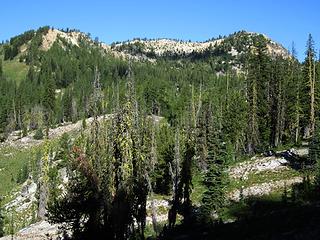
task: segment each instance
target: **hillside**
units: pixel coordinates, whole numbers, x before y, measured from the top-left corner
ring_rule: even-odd
[[[90,38],[89,34],[74,29],[58,30],[47,26],[14,37],[0,46],[0,170],[0,193],[3,197],[0,209],[0,230],[22,239],[31,237],[43,239],[47,233],[56,237],[57,226],[75,239],[98,239],[103,235],[106,239],[185,238],[178,230],[190,226],[200,232],[203,227],[210,237],[215,230],[233,229],[253,222],[260,212],[259,205],[272,202],[270,208],[275,214],[261,216],[261,221],[283,215],[281,211],[302,210],[301,206],[308,205],[316,209],[318,200],[320,138],[318,122],[320,101],[320,86],[317,82],[320,75],[320,62],[315,57],[311,36],[308,40],[307,61],[300,63],[279,44],[262,34],[239,31],[228,36],[201,42],[190,42],[168,39],[136,39],[109,45]],[[256,232],[247,226],[253,237]],[[194,235],[186,230],[187,238]]]
[[[148,39],[137,39],[130,41],[119,43],[111,44],[111,50],[121,53],[126,53],[144,59],[154,60],[159,58],[180,60],[181,59],[202,60],[200,59],[212,58],[216,60],[227,61],[234,67],[238,66],[235,64],[244,64],[243,58],[246,57],[251,50],[258,38],[261,37],[267,41],[267,53],[271,56],[280,56],[288,58],[290,55],[288,51],[282,46],[280,44],[273,41],[265,35],[257,33],[252,33],[244,31],[239,31],[228,36],[202,42],[196,42],[166,39],[146,40]]]
[[[18,57],[22,60],[24,55],[28,55],[28,52],[36,42],[39,50],[47,51],[52,47],[55,42],[59,43],[62,48],[65,44],[69,44],[79,47],[80,43],[84,41],[90,46],[96,45],[104,52],[118,58],[129,58],[144,61],[149,61],[154,62],[158,59],[166,59],[177,60],[188,59],[193,61],[206,60],[210,59],[216,64],[223,65],[223,71],[225,71],[227,66],[231,66],[231,69],[239,71],[244,67],[245,59],[260,37],[267,42],[267,53],[272,57],[280,56],[286,58],[290,57],[289,52],[280,44],[275,42],[263,34],[240,31],[218,39],[214,39],[201,42],[196,42],[166,39],[159,39],[153,40],[143,39],[139,39],[123,42],[113,43],[109,45],[105,43],[93,41],[88,35],[77,30],[70,30],[68,29],[64,31],[56,29],[44,27],[37,31],[31,30],[19,36],[12,38],[10,42],[12,57]],[[5,59],[12,58],[7,56],[5,51]]]
[[[303,172],[299,169],[293,169],[294,160],[285,156],[286,151],[279,151],[277,155],[266,157],[259,155],[253,157],[242,162],[236,163],[228,170],[232,183],[227,191],[228,198],[236,205],[240,202],[255,197],[262,198],[274,193],[276,200],[283,193],[284,189],[303,182]],[[42,239],[46,239],[47,233],[55,240],[58,236],[58,225],[52,225],[45,221],[35,222],[35,209],[38,201],[37,196],[39,192],[39,186],[36,181],[36,169],[28,169],[30,178],[16,185],[11,183],[9,178],[4,176],[0,171],[0,176],[3,180],[3,184],[0,189],[0,192],[5,193],[5,203],[4,208],[8,215],[14,213],[14,217],[15,221],[14,225],[15,231],[20,230],[14,237],[18,239],[27,239],[31,238]],[[21,170],[26,164],[31,165],[35,164],[34,155],[38,155],[48,144],[48,140],[32,140],[32,133],[28,136],[17,139],[14,132],[8,141],[0,145],[0,161],[1,171],[7,172],[10,168],[11,176],[19,176]],[[82,131],[81,121],[74,124],[70,123],[49,131],[49,140],[54,152],[51,156],[52,167],[60,164],[60,144],[63,140],[63,134],[68,134],[75,139]],[[148,198],[147,207],[147,225],[152,225],[152,211],[156,210],[157,222],[166,222],[170,203],[170,197],[162,194],[157,196]],[[199,175],[194,181],[194,190],[192,196],[193,203],[198,206],[202,203],[199,197],[203,192],[203,186]],[[66,167],[63,165],[57,168],[59,189],[67,186],[69,179]],[[303,148],[293,151],[300,160],[307,156],[308,152],[308,148]],[[235,214],[230,212],[226,217],[225,221],[235,221],[237,218]],[[165,119],[163,119],[153,116],[154,121],[158,124]],[[102,116],[98,119],[102,122],[111,116]],[[92,125],[93,119],[91,118],[86,120],[88,126]],[[5,228],[8,232],[11,225],[7,224]],[[5,164],[4,156],[11,164]],[[90,126],[85,133],[91,133]],[[152,206],[156,206],[154,210]],[[8,239],[8,237],[2,239]]]

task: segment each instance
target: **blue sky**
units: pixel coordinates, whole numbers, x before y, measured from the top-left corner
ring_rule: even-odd
[[[75,28],[85,32],[90,32],[93,38],[98,36],[100,41],[108,43],[130,39],[136,37],[159,38],[163,37],[197,41],[203,41],[219,35],[227,35],[239,30],[243,30],[264,33],[288,49],[294,40],[299,59],[303,59],[307,37],[310,32],[313,36],[318,50],[320,46],[320,0],[268,0],[264,1],[252,0],[194,0],[163,0],[159,1],[153,0],[128,0],[124,1],[118,0],[109,1],[95,0],[86,1],[62,0],[49,1],[31,0],[16,0],[14,1],[2,1],[0,15],[0,40],[4,40],[30,29],[35,29],[41,26],[48,25],[60,28]]]

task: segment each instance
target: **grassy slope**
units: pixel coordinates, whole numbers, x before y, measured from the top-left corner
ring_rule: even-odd
[[[3,61],[3,71],[5,76],[10,79],[16,81],[17,85],[18,84],[26,77],[28,70],[28,66],[24,63],[19,62],[18,60],[14,59],[15,60],[7,61]]]
[[[0,182],[1,180],[0,188],[0,195],[6,195],[12,191],[15,188],[19,186],[16,181],[19,172],[23,167],[26,164],[33,159],[33,149],[21,149],[5,147],[0,149]]]

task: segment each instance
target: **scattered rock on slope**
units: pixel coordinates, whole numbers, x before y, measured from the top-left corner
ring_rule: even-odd
[[[267,157],[255,160],[256,161],[248,161],[241,163],[230,169],[230,173],[229,171],[231,177],[237,179],[247,179],[248,175],[251,173],[257,173],[265,171],[270,171],[270,170],[274,171],[284,169],[288,167],[285,165],[289,163],[286,159],[272,156],[273,157]]]
[[[269,194],[277,190],[285,187],[286,186],[290,186],[296,183],[300,183],[304,180],[303,179],[302,177],[296,177],[294,178],[285,180],[273,181],[268,182],[254,185],[247,188],[241,189],[243,190],[238,190],[238,189],[233,191],[228,194],[230,200],[237,201],[241,200],[241,197],[246,198],[254,196],[261,196]]]
[[[52,225],[46,221],[43,221],[36,223],[22,229],[12,237],[11,235],[0,238],[0,240],[9,240],[13,239],[18,240],[28,240],[26,239],[33,240],[45,240],[50,239],[55,240],[60,239],[59,234],[59,226],[57,225]]]

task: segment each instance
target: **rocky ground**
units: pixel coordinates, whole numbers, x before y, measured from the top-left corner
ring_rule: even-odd
[[[35,133],[35,131],[31,131],[27,136],[23,137],[21,137],[21,131],[15,131],[11,133],[6,141],[2,143],[0,143],[0,148],[10,146],[8,147],[23,148],[28,148],[41,144],[45,140],[37,140],[33,137]],[[79,121],[75,123],[67,122],[55,128],[49,129],[49,140],[61,137],[64,133],[68,133],[80,130],[82,126],[82,120],[79,120]],[[106,116],[101,116],[97,119],[100,121],[105,118],[108,118],[112,115],[104,115]],[[93,117],[86,119],[86,124],[88,125],[93,121]]]
[[[256,197],[257,197],[269,194],[276,191],[280,189],[283,189],[297,183],[301,183],[304,179],[301,177],[295,177],[293,178],[284,180],[265,182],[266,183],[256,184],[246,188],[241,189],[237,189],[233,191],[228,194],[229,199],[236,202],[241,200],[241,198]]]
[[[33,146],[40,145],[44,140],[45,139],[39,140],[34,139],[34,137],[35,131],[31,131],[27,136],[23,137],[21,137],[21,131],[14,131],[9,135],[8,139],[4,142],[0,143],[0,148],[3,147],[12,147],[21,149],[22,148],[29,148]],[[49,140],[54,139],[61,137],[64,133],[69,133],[79,131],[82,127],[82,120],[80,120],[75,123],[70,122],[66,122],[55,128],[49,129],[49,134],[48,138]],[[158,125],[163,118],[163,117],[158,116],[154,115],[150,115],[149,118],[153,120]],[[107,114],[98,117],[98,121],[103,121],[101,120],[107,119],[113,116],[113,114]],[[91,117],[86,119],[86,125],[88,126],[92,123],[93,119],[93,117]]]
[[[277,171],[282,170],[287,168],[288,160],[285,159],[281,157],[277,157],[273,156],[271,157],[267,157],[259,158],[255,157],[250,160],[239,164],[231,168],[229,172],[232,178],[245,180],[247,179],[249,174],[251,173],[255,173],[257,174],[261,172],[268,171]]]
[[[10,239],[21,240],[49,240],[47,239],[56,240],[61,239],[59,235],[59,230],[58,225],[53,225],[49,223],[46,221],[40,221],[42,222],[38,222],[20,230],[19,232],[12,236],[11,235],[0,238],[2,240],[12,240]]]
[[[275,173],[283,171],[290,170],[290,161],[283,156],[283,152],[284,153],[294,154],[296,156],[303,157],[308,155],[308,148],[303,148],[297,149],[291,149],[287,151],[279,151],[275,156],[263,157],[259,157],[255,156],[248,161],[243,162],[236,165],[229,169],[230,177],[238,181],[244,181],[248,180],[249,176],[256,175],[262,175],[266,173]],[[242,198],[246,198],[256,196],[261,196],[269,194],[280,189],[284,189],[285,187],[289,187],[294,184],[302,182],[303,178],[299,176],[294,176],[288,179],[274,180],[268,180],[268,182],[264,182],[246,187],[241,187],[238,189],[231,191],[228,195],[230,199],[234,201],[238,201]]]

